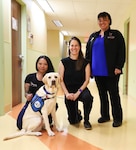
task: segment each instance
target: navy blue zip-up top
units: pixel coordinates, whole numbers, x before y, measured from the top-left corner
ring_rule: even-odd
[[[121,70],[121,72],[125,62],[125,51],[126,51],[124,38],[123,37],[120,31],[116,30],[113,30],[109,28],[108,30],[104,32],[104,42],[107,65],[108,71],[108,75],[110,76],[112,76],[116,75],[114,73],[115,68],[117,68]],[[85,56],[90,62],[90,66],[92,63],[92,46],[95,40],[99,35],[100,31],[93,33],[90,36],[86,46],[86,52]]]

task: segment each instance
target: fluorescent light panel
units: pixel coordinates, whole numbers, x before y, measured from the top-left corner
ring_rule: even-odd
[[[61,31],[62,34],[66,36],[68,36],[68,32],[66,31]]]
[[[49,12],[54,12],[53,8],[51,6],[47,0],[36,0],[40,6],[44,11],[48,13]]]
[[[53,23],[58,27],[63,27],[62,23],[58,20],[53,20]]]

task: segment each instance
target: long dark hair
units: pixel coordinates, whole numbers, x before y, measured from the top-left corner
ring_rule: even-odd
[[[35,65],[37,72],[38,70],[37,65],[40,59],[45,59],[46,60],[48,65],[48,69],[47,69],[46,73],[53,72],[54,72],[54,68],[52,63],[49,57],[48,57],[44,55],[41,56],[40,55],[36,61],[36,67]]]
[[[80,70],[82,68],[84,57],[83,53],[81,47],[82,49],[81,42],[78,38],[74,36],[74,37],[71,38],[69,42],[69,46],[70,45],[72,40],[76,40],[78,43],[80,47],[78,58],[77,62],[76,63],[76,70]],[[70,57],[70,48],[68,52],[68,53]]]

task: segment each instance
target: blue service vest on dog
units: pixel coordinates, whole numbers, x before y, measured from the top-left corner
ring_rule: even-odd
[[[36,94],[35,95],[32,99],[31,102],[31,106],[33,110],[33,111],[38,112],[36,111],[40,111],[44,104],[44,100]]]
[[[35,95],[32,99],[31,101],[27,101],[26,103],[20,112],[17,119],[17,126],[19,129],[20,131],[22,128],[22,119],[27,108],[29,104],[30,103],[33,110],[33,111],[37,112],[38,111],[41,113],[40,111],[44,104],[44,100],[45,100],[49,99],[47,95],[45,99],[43,99],[36,94]],[[45,88],[44,86],[43,88],[46,94],[54,95],[53,94],[55,93],[49,93]],[[53,95],[52,99],[54,97]]]

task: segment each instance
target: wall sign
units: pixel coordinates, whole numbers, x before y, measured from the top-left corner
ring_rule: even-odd
[[[18,23],[17,18],[16,20],[13,16],[12,18],[12,29],[17,31],[18,29]]]

